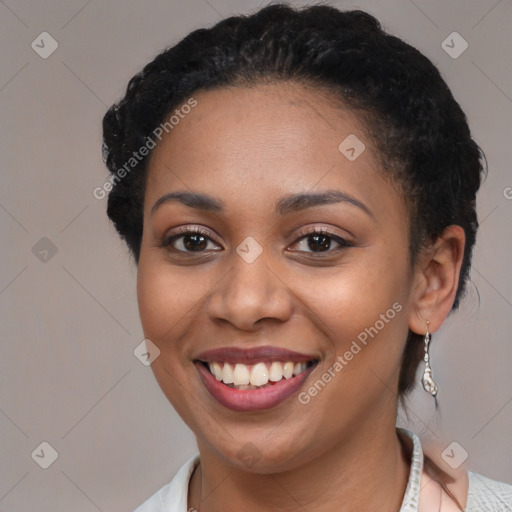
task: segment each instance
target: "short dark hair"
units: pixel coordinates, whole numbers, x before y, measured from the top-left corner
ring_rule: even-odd
[[[234,16],[223,20],[211,27],[195,30],[174,46],[162,52],[130,80],[124,98],[110,108],[103,119],[104,159],[113,176],[147,140],[169,113],[197,91],[232,85],[248,85],[285,80],[316,87],[320,91],[327,90],[345,106],[359,113],[370,136],[378,149],[384,173],[398,184],[407,205],[410,221],[410,256],[413,264],[420,249],[437,238],[447,226],[454,224],[464,228],[466,240],[459,284],[453,308],[457,308],[469,274],[471,256],[478,226],[475,199],[482,179],[484,155],[471,136],[466,117],[437,69],[427,57],[400,39],[385,32],[376,18],[361,10],[343,11],[324,5],[295,8],[285,4],[272,4],[248,16]],[[108,198],[108,214],[138,263],[143,227],[143,202],[148,154],[122,179],[116,180]],[[422,336],[410,331],[404,352],[398,390],[401,401],[414,386],[417,367],[423,356]]]

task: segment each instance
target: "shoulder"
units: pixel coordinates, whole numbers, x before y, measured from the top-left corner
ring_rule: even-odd
[[[134,512],[187,512],[187,505],[188,491],[190,478],[199,461],[199,456],[195,455],[186,461],[170,482],[161,488],[137,508]]]
[[[424,452],[436,465],[438,470],[449,478],[446,481],[448,488],[459,502],[465,506],[465,512],[512,512],[512,485],[491,479],[482,475],[468,470],[462,465],[457,469],[452,469],[442,457],[443,449],[446,453],[446,449],[442,445],[429,440],[423,443],[425,448]]]
[[[492,512],[512,512],[512,485],[491,479],[480,474],[468,471],[469,485],[466,512],[477,512],[481,511]]]

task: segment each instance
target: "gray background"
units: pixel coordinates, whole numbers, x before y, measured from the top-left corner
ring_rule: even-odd
[[[255,0],[117,1],[82,0],[37,2],[8,0],[0,3],[0,68],[1,164],[0,214],[2,259],[0,282],[2,349],[0,376],[0,511],[109,512],[132,510],[171,478],[179,466],[196,451],[194,438],[165,399],[151,373],[132,353],[143,338],[135,296],[135,267],[105,216],[106,200],[96,200],[91,192],[108,176],[101,158],[101,119],[108,106],[121,97],[129,78],[160,51],[200,26],[209,25],[233,13],[254,11],[261,3]],[[512,89],[511,48],[512,2],[507,0],[385,1],[329,2],[340,7],[366,9],[381,20],[385,28],[408,41],[430,57],[439,68],[468,116],[475,138],[487,154],[490,173],[480,193],[478,207],[481,223],[472,272],[472,284],[459,312],[448,320],[434,340],[432,354],[434,375],[440,386],[441,416],[436,416],[432,401],[421,388],[410,397],[411,429],[447,444],[457,441],[468,453],[467,467],[490,477],[512,483],[512,388],[511,384],[512,276],[509,266],[512,243],[509,226],[512,212],[511,137]],[[455,30],[469,43],[469,48],[456,60],[446,53],[440,43]],[[59,43],[56,51],[44,60],[30,45],[45,30]],[[45,440],[58,452],[58,458],[47,470],[40,467],[32,453]]]

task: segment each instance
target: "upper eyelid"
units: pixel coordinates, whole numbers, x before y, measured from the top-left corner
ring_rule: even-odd
[[[324,226],[314,226],[316,227],[300,229],[296,236],[300,238],[305,236],[312,235],[319,233],[328,235],[333,237],[344,238],[344,236],[340,234],[333,232],[331,229]]]

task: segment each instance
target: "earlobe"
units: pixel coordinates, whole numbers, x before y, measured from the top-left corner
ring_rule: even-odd
[[[452,225],[447,227],[432,245],[424,250],[418,259],[413,291],[414,297],[414,302],[409,323],[410,330],[418,334],[424,335],[426,331],[426,324],[428,320],[430,333],[438,330],[452,309],[458,287],[465,245],[465,232],[460,226]]]

